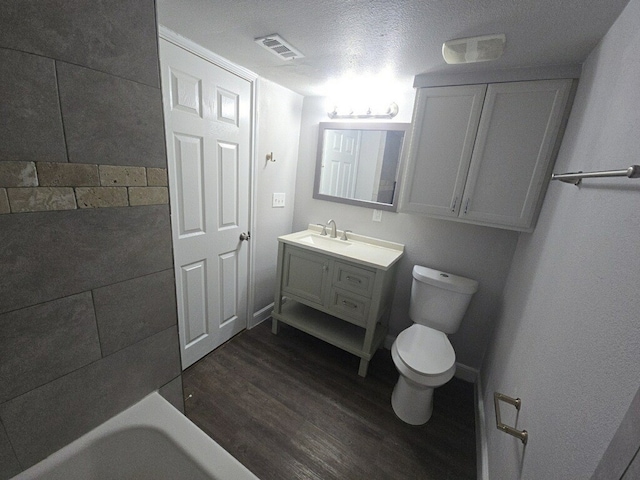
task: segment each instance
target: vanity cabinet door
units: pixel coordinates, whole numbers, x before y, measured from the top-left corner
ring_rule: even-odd
[[[402,211],[457,218],[468,171],[486,89],[486,85],[470,85],[451,87],[423,88],[418,90],[407,167],[403,178]]]
[[[282,290],[283,294],[310,305],[316,305],[322,307],[325,303],[328,293],[328,289],[330,285],[328,273],[329,269],[329,260],[326,256],[313,253],[299,248],[291,247],[287,245],[284,251],[284,261],[282,279]]]
[[[460,218],[486,224],[501,225],[525,230],[532,226],[540,197],[548,179],[549,169],[570,90],[571,80],[547,80],[496,84],[489,85],[485,99],[461,206]]]

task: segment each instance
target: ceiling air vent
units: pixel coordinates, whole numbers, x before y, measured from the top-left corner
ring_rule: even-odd
[[[255,42],[275,55],[284,60],[292,60],[298,58],[303,58],[304,56],[301,52],[288,43],[278,34],[272,34],[264,37],[256,38]]]

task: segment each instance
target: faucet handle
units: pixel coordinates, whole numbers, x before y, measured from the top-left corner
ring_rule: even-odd
[[[347,235],[348,231],[350,233],[352,233],[352,230],[344,230],[342,236],[341,235],[341,240],[345,240],[344,241],[348,240]]]
[[[327,235],[326,225],[321,224],[317,224],[317,225],[322,227],[322,231],[320,235],[324,236],[328,236]]]

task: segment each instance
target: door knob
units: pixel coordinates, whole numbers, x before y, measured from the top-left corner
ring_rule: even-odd
[[[248,241],[251,237],[250,232],[246,233],[242,232],[244,233],[241,233],[239,238],[241,242],[242,241]]]

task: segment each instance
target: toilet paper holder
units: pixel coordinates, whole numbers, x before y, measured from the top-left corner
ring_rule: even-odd
[[[519,411],[522,404],[521,398],[513,398],[498,392],[494,392],[494,401],[496,420],[496,425],[497,429],[520,439],[525,446],[528,440],[528,432],[525,430],[519,430],[513,427],[503,424],[501,420],[500,409],[500,401],[507,403],[514,406]]]

